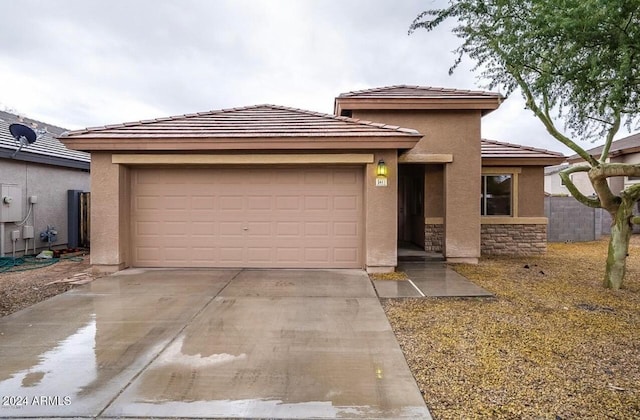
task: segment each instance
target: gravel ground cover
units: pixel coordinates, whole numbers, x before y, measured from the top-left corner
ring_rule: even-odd
[[[89,255],[72,257],[73,259],[62,259],[55,264],[41,267],[32,270],[0,273],[0,317],[5,316],[73,288],[74,284],[64,280],[86,279],[89,275],[84,275],[89,269]],[[51,282],[63,281],[57,284]],[[73,275],[82,275],[75,277]]]
[[[436,419],[603,419],[640,419],[640,236],[636,235],[632,240],[628,262],[628,272],[623,290],[613,292],[602,287],[607,240],[585,243],[550,244],[546,255],[538,257],[507,258],[483,258],[479,265],[460,265],[453,268],[480,286],[494,293],[497,297],[490,299],[428,299],[385,300],[383,305],[427,404]]]

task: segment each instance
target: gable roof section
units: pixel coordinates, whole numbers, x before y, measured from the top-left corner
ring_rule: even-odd
[[[30,127],[35,130],[42,129],[46,129],[46,132],[34,143],[24,148],[12,158],[18,160],[74,168],[85,169],[89,169],[90,163],[90,154],[83,152],[69,149],[55,137],[63,133],[66,129],[28,118],[22,118],[17,115],[0,110],[0,157],[7,158],[11,158],[19,146],[9,131],[9,126],[14,123],[19,123]]]
[[[630,136],[612,142],[609,156],[612,157],[635,153],[640,153],[640,133],[637,133]],[[599,158],[602,152],[604,146],[603,145],[587,150],[587,153],[597,158]],[[577,154],[567,157],[570,162],[574,163],[584,160]]]
[[[91,128],[64,133],[60,139],[70,147],[81,150],[180,150],[319,149],[388,148],[410,148],[423,136],[415,130],[389,125],[273,105],[257,105],[247,107],[218,110]]]
[[[483,165],[502,165],[506,164],[523,165],[556,165],[564,161],[566,158],[562,153],[550,151],[542,149],[491,140],[481,139],[481,155]]]
[[[352,110],[363,109],[479,109],[485,114],[498,108],[504,98],[501,94],[492,92],[453,89],[427,86],[405,85],[395,85],[342,93],[334,101],[334,112],[339,115]]]

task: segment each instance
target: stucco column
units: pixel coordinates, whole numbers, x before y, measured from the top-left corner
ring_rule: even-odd
[[[447,262],[458,263],[477,263],[480,256],[480,229],[481,225],[480,202],[481,168],[480,137],[478,134],[476,141],[468,141],[466,146],[470,149],[463,153],[455,153],[453,162],[445,165],[444,182],[444,221],[443,252]]]
[[[397,264],[397,185],[398,181],[397,150],[387,150],[375,152],[374,163],[366,165],[365,184],[365,259],[367,272],[393,272]],[[380,159],[384,160],[388,168],[387,187],[376,186],[376,174],[377,164]]]
[[[113,272],[127,268],[128,250],[129,188],[128,169],[124,166],[111,163],[111,153],[92,153],[91,162],[91,263],[95,272]]]

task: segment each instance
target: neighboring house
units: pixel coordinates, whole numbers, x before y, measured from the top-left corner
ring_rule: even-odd
[[[600,209],[583,209],[579,203],[552,197],[547,200],[551,202],[547,206],[547,214],[551,219],[559,233],[550,235],[549,240],[594,240],[610,232],[611,218],[607,212]],[[608,162],[640,164],[640,133],[635,134],[612,142]],[[545,169],[545,192],[553,196],[570,195],[568,190],[562,183],[558,174],[561,170],[571,166],[585,164],[584,160],[576,154],[567,158],[568,163]],[[582,193],[588,196],[596,194],[586,172],[571,173],[571,180]],[[640,177],[612,177],[607,180],[612,190],[616,194],[633,184],[640,183]],[[599,158],[604,146],[599,146],[586,151],[592,156]],[[638,203],[634,214],[640,214],[640,203]],[[634,226],[634,232],[640,232],[640,226]],[[590,227],[595,224],[595,229]]]
[[[635,134],[612,142],[608,162],[619,163],[640,164],[640,133]],[[613,177],[608,179],[609,184],[613,192],[617,194],[631,184],[640,183],[640,177]],[[571,174],[571,179],[583,194],[587,195],[591,195],[595,193],[586,173],[585,172]],[[569,165],[580,165],[585,161],[576,154],[567,158]],[[598,159],[604,146],[600,146],[587,150],[586,152]]]
[[[18,256],[23,254],[27,244],[22,226],[33,227],[36,250],[47,246],[47,242],[40,241],[40,233],[46,231],[48,226],[54,226],[58,233],[55,246],[63,246],[67,244],[68,215],[67,210],[67,190],[88,190],[90,186],[90,157],[88,153],[67,149],[56,137],[61,135],[65,129],[2,111],[0,111],[0,184],[2,188],[2,218],[6,218],[9,212],[19,215],[18,225],[11,216],[9,221],[0,222],[0,252],[11,256],[14,244],[11,237],[13,231],[18,231],[20,239],[15,241]],[[9,132],[9,126],[14,123],[23,124],[41,133],[37,141],[16,153],[19,145]],[[28,253],[33,253],[34,247],[33,239],[28,239]],[[36,202],[31,208],[30,197],[35,197]],[[25,224],[19,225],[23,218]]]
[[[544,170],[544,188],[545,194],[553,196],[566,196],[570,194],[559,175],[559,172],[569,167],[568,163],[561,163],[563,164],[546,167]]]
[[[498,108],[504,98],[496,93],[401,85],[346,93],[335,99],[335,116],[272,105],[262,105],[184,115],[73,131],[60,136],[68,148],[92,152],[92,263],[97,270],[114,271],[129,267],[225,267],[366,268],[369,272],[395,270],[398,242],[410,241],[428,250],[439,250],[449,262],[477,262],[481,252],[523,254],[545,252],[547,221],[544,217],[543,167],[563,161],[561,154],[480,139],[481,117]]]

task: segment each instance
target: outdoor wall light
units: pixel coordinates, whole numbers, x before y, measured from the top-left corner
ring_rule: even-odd
[[[376,175],[379,177],[384,177],[386,178],[388,173],[388,169],[383,159],[378,160]]]

